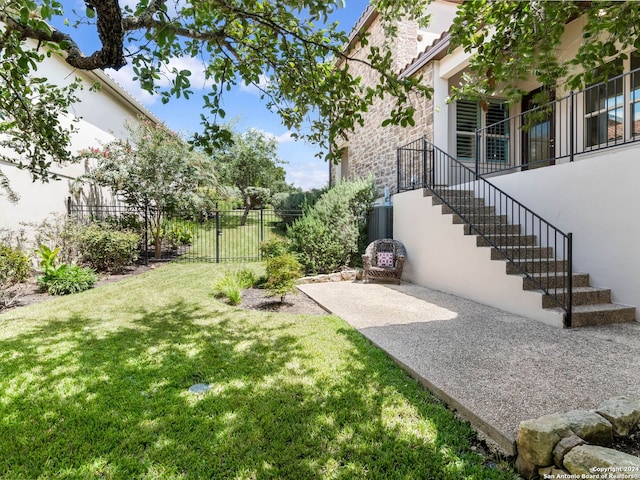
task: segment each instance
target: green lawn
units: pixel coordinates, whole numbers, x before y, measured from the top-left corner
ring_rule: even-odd
[[[226,305],[212,296],[212,284],[225,267],[208,264],[169,264],[132,279],[0,314],[0,479],[62,478],[255,479],[269,478],[384,479],[514,479],[513,473],[486,467],[469,448],[472,431],[400,370],[381,352],[340,319],[333,316],[297,316],[246,311]],[[205,394],[188,393],[190,385],[208,382],[213,388]]]
[[[252,210],[244,226],[240,226],[243,214],[243,210],[221,210],[219,224],[221,235],[216,237],[216,223],[214,219],[203,222],[176,221],[181,225],[190,230],[193,240],[185,255],[186,258],[199,260],[216,259],[216,241],[217,243],[217,253],[223,261],[250,261],[259,259],[260,253],[259,246],[262,241],[267,240],[276,235],[282,235],[282,221],[272,209]]]

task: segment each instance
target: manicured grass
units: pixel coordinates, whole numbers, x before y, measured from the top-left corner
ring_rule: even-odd
[[[226,305],[212,296],[212,284],[224,271],[224,267],[208,264],[169,264],[130,280],[0,314],[0,478],[19,479],[47,478],[260,479],[267,478],[308,479],[503,479],[516,478],[511,472],[487,468],[469,448],[472,431],[393,364],[388,357],[336,316],[297,316],[246,311]],[[196,383],[210,383],[212,390],[201,395],[187,392]]]
[[[219,225],[221,233],[216,239],[216,223],[214,219],[203,222],[193,222],[179,221],[192,232],[193,242],[186,254],[187,258],[203,260],[216,258],[216,241],[217,243],[217,253],[221,259],[228,261],[250,261],[259,258],[260,254],[259,248],[260,242],[282,233],[278,227],[282,222],[272,209],[266,209],[261,212],[257,210],[251,211],[245,225],[241,227],[242,210],[229,210],[220,212],[220,221]]]

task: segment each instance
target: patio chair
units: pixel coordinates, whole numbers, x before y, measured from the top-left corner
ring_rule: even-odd
[[[402,243],[393,239],[379,239],[369,244],[362,258],[363,268],[363,279],[365,283],[371,280],[392,280],[400,284],[406,253],[406,249]]]

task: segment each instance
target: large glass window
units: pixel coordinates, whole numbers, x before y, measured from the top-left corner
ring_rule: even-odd
[[[504,102],[496,101],[490,101],[484,110],[478,102],[466,100],[458,100],[456,104],[456,153],[459,161],[476,161],[476,128],[491,127],[486,131],[484,150],[484,162],[508,162],[508,143],[509,139],[508,122],[504,121],[508,118],[508,107]]]
[[[631,116],[632,120],[631,125],[631,135],[634,137],[640,134],[640,54],[637,52],[633,52],[630,59],[630,69],[632,73],[630,75],[631,90],[630,94],[631,108]]]
[[[585,95],[585,139],[587,147],[613,143],[624,139],[624,97],[623,78],[618,76],[610,80],[587,88]],[[613,63],[612,75],[616,75],[622,72],[622,59],[615,59]]]

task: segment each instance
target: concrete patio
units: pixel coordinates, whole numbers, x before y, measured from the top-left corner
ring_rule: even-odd
[[[518,424],[522,421],[553,413],[558,413],[576,409],[592,409],[608,398],[619,395],[640,395],[640,322],[576,329],[561,329],[448,294],[405,283],[401,285],[365,284],[358,282],[329,282],[299,285],[300,289],[329,311],[342,318],[385,351],[399,364],[428,389],[471,423],[478,432],[507,455],[514,455]]]

